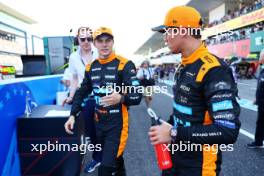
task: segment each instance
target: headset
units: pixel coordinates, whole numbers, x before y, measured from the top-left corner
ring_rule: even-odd
[[[74,44],[75,46],[79,46],[78,37],[80,30],[82,27],[78,28],[76,36],[74,38]]]
[[[75,36],[74,39],[74,45],[77,46],[79,45],[78,38],[78,36]]]

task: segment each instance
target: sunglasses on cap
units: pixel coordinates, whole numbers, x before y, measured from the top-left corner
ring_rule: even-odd
[[[86,37],[84,38],[80,38],[81,43],[82,42],[85,42],[86,39],[88,42],[93,42],[93,38],[91,37]]]

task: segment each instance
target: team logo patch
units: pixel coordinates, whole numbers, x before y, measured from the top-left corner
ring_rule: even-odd
[[[226,101],[216,102],[218,103],[213,103],[212,106],[214,112],[221,110],[224,110],[233,109],[232,101],[230,100],[224,100]]]
[[[91,80],[100,79],[100,76],[93,76],[92,75]]]
[[[195,73],[187,72],[186,71],[186,75],[192,77],[196,76],[195,75]]]
[[[140,85],[139,81],[135,80],[133,82],[132,80],[132,85],[135,86],[136,86]]]
[[[105,78],[108,79],[115,79],[117,77],[114,75],[105,75]]]
[[[94,68],[90,71],[100,71],[102,69],[100,68]]]
[[[227,83],[223,81],[216,83],[214,87],[215,87],[216,91],[217,90],[230,89],[231,88],[230,84]]]
[[[192,108],[178,104],[174,102],[173,105],[176,110],[184,114],[191,115],[192,115]]]
[[[215,123],[228,128],[235,129],[235,123],[225,120],[215,120],[215,122],[213,123]]]
[[[116,67],[107,67],[107,70],[116,70]]]
[[[111,114],[115,113],[119,113],[120,111],[117,109],[112,109],[114,110],[110,110],[109,113]]]

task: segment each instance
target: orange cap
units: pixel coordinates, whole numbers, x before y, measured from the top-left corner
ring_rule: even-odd
[[[94,40],[98,37],[104,34],[105,34],[109,35],[113,37],[113,34],[111,29],[106,27],[101,27],[96,30],[95,31],[93,34],[93,38]]]
[[[152,28],[153,31],[166,32],[164,31],[166,28],[173,27],[171,28],[176,27],[195,28],[200,28],[202,24],[202,21],[200,13],[194,8],[193,7],[185,6],[177,6],[169,10],[165,18],[164,23],[163,25]]]

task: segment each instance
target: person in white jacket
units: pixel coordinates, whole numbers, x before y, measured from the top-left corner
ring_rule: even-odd
[[[68,97],[64,100],[63,105],[72,103],[76,90],[79,88],[84,78],[85,71],[86,67],[94,61],[98,56],[98,52],[93,46],[93,34],[91,29],[87,27],[80,27],[78,30],[76,38],[75,37],[76,42],[79,46],[76,52],[74,52],[70,55],[69,64],[69,68],[68,66],[69,73],[72,77],[70,85],[70,92]],[[82,112],[80,113],[80,117],[85,119],[85,123],[86,133],[90,138],[91,143],[95,146],[96,140],[96,135],[94,123],[94,116],[95,100],[91,97],[86,103],[85,107],[84,107]],[[94,151],[92,156],[92,160],[87,164],[84,171],[89,173],[94,171],[96,167],[101,164],[101,152]],[[65,126],[66,130],[66,128],[66,121]]]
[[[79,46],[76,52],[73,52],[70,56],[69,62],[69,66],[68,68],[69,72],[72,76],[70,88],[70,92],[69,97],[65,100],[64,104],[67,103],[71,103],[76,90],[81,84],[83,80],[86,66],[89,64],[98,57],[98,53],[97,53],[96,49],[94,49],[92,42],[93,42],[92,33],[90,28],[89,28],[82,27],[78,29],[78,32],[76,37],[77,43]]]

